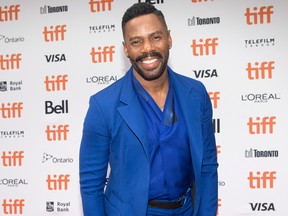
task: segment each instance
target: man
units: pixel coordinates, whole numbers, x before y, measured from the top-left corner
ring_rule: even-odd
[[[211,102],[205,88],[200,82],[175,73],[167,64],[169,56],[169,50],[172,46],[172,40],[162,12],[150,4],[142,3],[136,3],[127,10],[122,19],[123,42],[124,50],[132,65],[130,69],[123,78],[91,97],[90,104],[85,120],[80,151],[80,182],[84,216],[114,216],[118,215],[129,216],[161,215],[196,216],[215,216],[217,208],[217,164],[214,134],[212,124],[212,111]],[[107,186],[104,193],[108,162],[111,168]]]

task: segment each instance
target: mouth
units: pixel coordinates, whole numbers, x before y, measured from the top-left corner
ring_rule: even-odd
[[[145,69],[150,70],[156,68],[160,64],[161,58],[162,57],[160,53],[148,53],[150,54],[146,54],[137,58],[136,61],[136,62],[140,63],[141,66]]]

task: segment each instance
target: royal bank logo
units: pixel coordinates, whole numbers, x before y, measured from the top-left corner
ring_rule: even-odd
[[[220,17],[208,17],[210,18],[197,17],[193,16],[192,18],[188,18],[188,26],[192,26],[205,25],[220,24]]]
[[[23,82],[22,80],[20,81],[0,81],[0,92],[11,91],[21,91],[22,89]]]
[[[70,164],[74,162],[74,159],[70,157],[57,157],[47,153],[43,153],[42,159],[42,163],[45,163],[50,161],[51,163],[56,164]]]
[[[49,212],[60,212],[58,213],[70,212],[71,204],[70,202],[66,202],[52,201],[47,201],[46,204],[46,211]]]
[[[18,130],[12,130],[10,131],[0,131],[0,138],[23,138],[24,136],[24,131]]]
[[[266,47],[270,47],[275,45],[275,38],[258,38],[254,39],[248,39],[244,41],[245,47],[246,48],[253,48]]]
[[[106,33],[115,32],[116,28],[115,24],[99,24],[101,25],[97,25],[89,26],[89,32],[90,34],[99,33]]]

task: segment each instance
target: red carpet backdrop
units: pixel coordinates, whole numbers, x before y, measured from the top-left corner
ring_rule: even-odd
[[[108,86],[123,76],[130,66],[123,51],[122,43],[121,20],[124,11],[138,0],[84,0],[80,1],[62,0],[32,0],[28,1],[14,0],[1,0],[0,7],[0,215],[47,216],[51,215],[68,216],[82,216],[78,171],[78,155],[83,121],[88,105],[88,100],[91,95]],[[170,29],[173,41],[169,65],[177,72],[201,81],[206,85],[214,110],[214,128],[217,142],[219,169],[219,187],[218,216],[265,215],[288,216],[287,200],[288,188],[288,133],[287,129],[288,91],[288,43],[287,39],[288,1],[252,0],[248,1],[232,0],[146,0],[163,11]]]

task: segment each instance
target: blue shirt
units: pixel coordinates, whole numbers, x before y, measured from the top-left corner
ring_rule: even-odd
[[[149,94],[133,76],[133,83],[143,110],[144,116],[147,126],[149,144],[150,174],[150,181],[149,200],[155,199],[160,200],[172,200],[177,198],[186,192],[189,187],[193,177],[193,170],[188,137],[183,117],[174,94],[173,85],[169,79],[169,87],[163,112],[160,109],[153,99]]]

